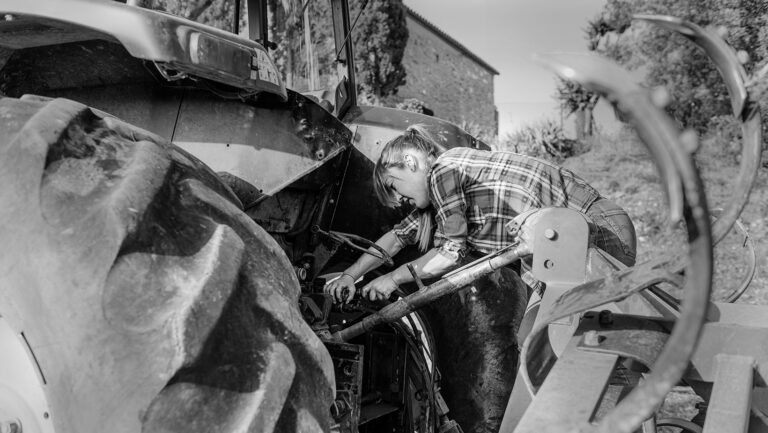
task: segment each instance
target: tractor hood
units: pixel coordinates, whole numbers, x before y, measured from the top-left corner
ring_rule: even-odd
[[[280,96],[284,101],[287,97],[286,90],[273,62],[260,44],[224,31],[167,14],[111,1],[97,0],[5,0],[0,3],[0,64],[5,62],[15,50],[99,39],[120,43],[131,56],[154,63],[162,75],[169,80],[190,76],[204,78],[251,92],[266,92]]]

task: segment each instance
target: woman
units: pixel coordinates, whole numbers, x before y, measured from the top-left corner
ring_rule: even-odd
[[[488,254],[510,244],[514,239],[506,227],[516,216],[534,208],[566,207],[582,212],[592,221],[593,243],[628,266],[634,265],[636,245],[634,226],[625,211],[609,200],[600,196],[596,190],[571,171],[539,159],[510,152],[496,152],[465,148],[456,148],[444,151],[421,126],[411,126],[404,133],[386,144],[374,170],[374,187],[379,200],[387,206],[394,207],[401,203],[415,206],[416,210],[375,242],[393,256],[407,245],[418,244],[423,255],[411,263],[420,279],[439,277],[459,265],[468,254]],[[340,300],[345,289],[349,291],[345,301],[351,300],[355,293],[354,281],[380,265],[381,261],[365,253],[338,278],[327,285],[324,290]],[[362,294],[372,299],[387,299],[400,285],[413,281],[410,271],[404,265],[373,280],[362,289]]]
[[[418,245],[423,255],[410,263],[422,279],[438,277],[459,265],[508,245],[515,240],[506,227],[517,215],[532,209],[548,207],[567,207],[584,213],[592,222],[592,239],[595,244],[628,266],[635,263],[635,229],[626,213],[570,171],[541,160],[509,152],[494,152],[465,148],[443,149],[421,127],[413,126],[385,145],[374,171],[374,188],[380,201],[391,208],[406,202],[417,209],[375,242],[393,256],[407,245]],[[452,416],[466,432],[498,431],[514,381],[519,353],[517,333],[530,294],[516,272],[509,268],[503,268],[473,283],[474,296],[467,298],[459,294],[446,297],[434,303],[427,311],[438,345],[438,365],[443,378],[441,387]],[[337,300],[349,302],[355,293],[355,281],[383,262],[370,254],[363,254],[356,262],[345,270],[339,278],[328,283],[324,289]],[[386,299],[399,286],[414,280],[406,264],[373,280],[362,289],[362,294],[372,299]],[[341,300],[346,289],[349,294]]]

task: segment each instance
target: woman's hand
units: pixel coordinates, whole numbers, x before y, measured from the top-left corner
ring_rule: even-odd
[[[362,290],[362,296],[367,297],[371,300],[386,300],[399,286],[394,280],[392,274],[388,273],[377,278],[366,285]]]
[[[344,272],[340,277],[328,282],[324,287],[323,291],[326,293],[331,294],[336,302],[342,302],[347,303],[352,300],[356,291],[355,282],[352,276]],[[346,299],[343,298],[345,289],[347,289],[347,294]]]

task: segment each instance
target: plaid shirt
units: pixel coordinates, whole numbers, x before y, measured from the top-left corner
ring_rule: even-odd
[[[514,239],[508,232],[505,226],[519,214],[532,208],[555,207],[567,207],[584,213],[594,201],[600,197],[598,192],[571,171],[542,160],[511,152],[495,152],[464,148],[454,148],[445,152],[435,160],[428,175],[429,193],[436,223],[435,244],[441,254],[456,259],[464,256],[469,249],[489,253],[509,245]],[[418,221],[417,209],[393,228],[393,232],[403,244],[410,245],[417,243]]]

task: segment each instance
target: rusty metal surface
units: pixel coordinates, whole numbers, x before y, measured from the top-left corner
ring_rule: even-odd
[[[733,49],[713,29],[705,29],[693,23],[675,17],[667,16],[638,15],[634,17],[676,32],[688,38],[702,48],[715,64],[723,79],[730,95],[733,114],[741,123],[742,133],[742,144],[739,174],[734,182],[729,200],[724,206],[725,210],[714,224],[712,230],[714,243],[721,241],[731,229],[747,202],[760,165],[762,148],[760,109],[756,102],[760,95],[750,95],[745,85],[747,74]]]
[[[174,16],[113,1],[87,0],[6,0],[0,6],[0,13],[20,16],[13,20],[0,22],[0,33],[5,43],[15,47],[57,44],[63,42],[59,39],[60,33],[75,34],[69,38],[77,38],[83,28],[88,35],[97,32],[117,40],[135,57],[168,66],[172,69],[202,77],[250,91],[264,91],[286,98],[286,90],[274,64],[265,49],[258,43],[231,33]],[[35,39],[29,40],[29,33],[43,33]]]
[[[735,355],[720,354],[715,357],[717,371],[711,396],[708,403],[707,414],[704,426],[703,433],[746,433],[749,426],[749,417],[751,405],[751,397],[753,386],[754,366],[755,360],[750,357]]]

